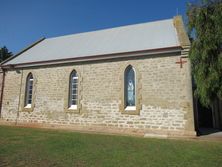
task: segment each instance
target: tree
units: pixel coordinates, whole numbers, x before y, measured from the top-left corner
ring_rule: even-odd
[[[193,37],[189,55],[191,62],[193,75],[196,86],[195,95],[199,98],[201,103],[205,106],[210,106],[217,98],[222,99],[222,0],[206,0],[204,1],[200,1],[196,3],[189,4],[187,12],[188,19],[188,23],[189,35]]]
[[[7,48],[5,46],[1,48],[0,49],[0,62],[4,61],[5,60],[13,55],[11,51],[10,53]]]

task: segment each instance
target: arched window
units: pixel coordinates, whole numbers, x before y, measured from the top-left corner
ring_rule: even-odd
[[[33,88],[33,76],[31,73],[27,76],[26,83],[26,88],[25,103],[25,107],[30,108],[31,108],[32,102]]]
[[[135,104],[135,92],[136,88],[135,79],[135,73],[134,68],[130,65],[126,68],[124,76],[124,89],[125,105],[125,110],[134,110],[136,109]]]
[[[78,76],[76,71],[75,70],[70,74],[69,89],[69,109],[77,109],[78,95]]]

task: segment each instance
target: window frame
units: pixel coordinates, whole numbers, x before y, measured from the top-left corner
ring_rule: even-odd
[[[68,105],[68,109],[71,110],[76,110],[78,107],[78,100],[79,92],[78,94],[79,81],[78,72],[77,74],[76,70],[74,70],[70,73],[69,82],[69,90]],[[72,79],[73,74],[77,75],[74,77],[77,79],[76,86],[77,84],[76,89],[76,94],[71,93],[73,92],[73,77]],[[75,100],[76,102],[76,104],[72,104],[72,100]],[[77,99],[72,99],[72,95],[73,97],[75,94],[76,98]]]
[[[21,83],[25,83],[21,85],[25,85],[23,87],[23,91],[21,92],[25,92],[21,94],[22,97],[20,98],[23,98],[22,102],[21,102],[19,111],[24,112],[32,112],[34,109],[35,97],[34,99],[35,94],[35,90],[36,80],[35,75],[31,72],[29,72],[27,76],[26,74],[26,78],[22,77],[23,82]],[[29,90],[28,87],[30,86],[29,81],[30,81],[30,77],[33,77],[31,78],[32,80],[32,90],[31,99],[28,99],[29,94]],[[30,100],[31,100],[31,103],[27,102]]]
[[[137,91],[136,87],[137,89],[136,76],[136,72],[133,66],[132,65],[128,65],[130,66],[127,66],[124,72],[124,108],[126,112],[129,111],[136,111],[136,99],[137,101],[136,96]],[[127,73],[130,69],[131,70],[132,69],[134,73],[134,86],[135,84],[134,89],[135,93],[134,94],[135,98],[134,96],[134,105],[132,106],[128,106],[127,103],[127,97],[129,96],[126,96],[127,92],[126,89]]]
[[[81,95],[82,83],[82,79],[81,74],[79,70],[75,68],[76,69],[72,69],[66,73],[68,73],[68,75],[65,75],[63,80],[65,80],[67,84],[66,88],[65,86],[64,102],[64,112],[72,113],[76,113],[79,114],[82,106],[81,106],[80,102],[82,97]],[[76,71],[76,75],[78,76],[77,86],[78,84],[77,93],[77,98],[78,96],[76,103],[76,105],[70,106],[70,85],[71,77],[74,71],[75,73]]]
[[[120,88],[120,99],[119,110],[122,114],[135,115],[139,115],[142,108],[141,101],[142,101],[141,88],[142,87],[141,82],[141,75],[139,71],[138,70],[137,64],[133,62],[131,63],[126,62],[121,65],[122,72],[120,76],[121,87]],[[125,76],[126,70],[131,66],[134,71],[135,83],[135,106],[131,107],[126,107],[125,87]]]
[[[30,73],[27,77],[26,85],[26,89],[25,102],[25,108],[31,108],[32,104],[33,89],[33,83],[34,79],[33,80],[33,75]],[[31,86],[32,88],[30,88]],[[30,92],[31,90],[31,94]]]

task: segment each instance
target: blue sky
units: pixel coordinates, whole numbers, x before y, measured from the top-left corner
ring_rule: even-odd
[[[120,26],[145,22],[163,19],[171,18],[177,14],[177,8],[180,15],[185,16],[187,0],[120,0],[0,0],[1,7],[0,8],[0,47],[5,46],[15,54],[16,53],[42,37],[52,37],[83,32],[96,30]]]

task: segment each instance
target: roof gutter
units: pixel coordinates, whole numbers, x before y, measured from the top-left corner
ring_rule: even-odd
[[[64,64],[76,62],[86,62],[91,61],[106,60],[122,58],[128,58],[144,56],[148,56],[156,54],[161,54],[172,53],[181,52],[182,48],[181,46],[176,46],[172,47],[162,48],[147,50],[136,51],[130,52],[126,52],[101,55],[85,56],[78,57],[72,58],[60,59],[44,61],[32,62],[22,63],[18,64],[14,64],[2,65],[2,68],[7,69],[13,68],[30,67],[38,66],[51,65]]]

